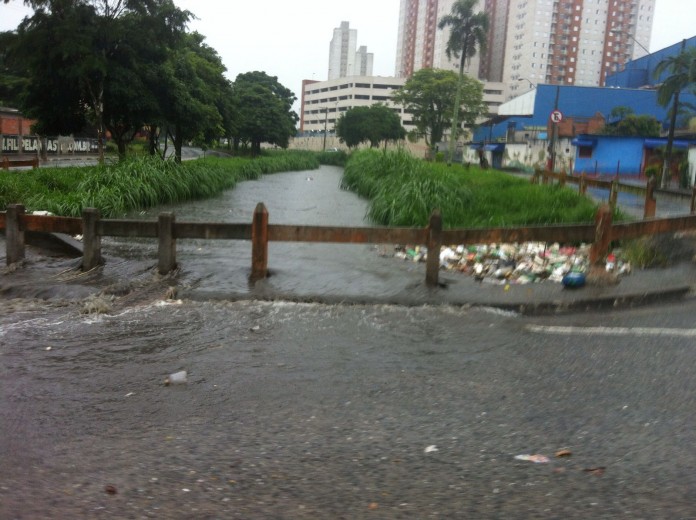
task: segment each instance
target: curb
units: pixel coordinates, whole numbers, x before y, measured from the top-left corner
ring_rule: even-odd
[[[674,288],[631,294],[618,295],[571,301],[556,301],[521,303],[482,302],[435,298],[384,297],[325,295],[312,294],[304,295],[277,293],[233,293],[211,292],[181,291],[180,297],[193,301],[263,301],[268,302],[281,301],[302,304],[348,305],[394,305],[410,307],[431,306],[448,306],[493,308],[528,316],[548,315],[609,309],[625,309],[653,304],[681,300],[691,292],[691,287],[686,285]]]
[[[674,288],[631,294],[601,297],[592,299],[582,299],[566,302],[555,301],[524,304],[486,304],[486,305],[526,315],[545,315],[584,311],[593,311],[609,309],[626,309],[635,307],[680,300],[686,297],[691,291],[691,286],[682,286]]]

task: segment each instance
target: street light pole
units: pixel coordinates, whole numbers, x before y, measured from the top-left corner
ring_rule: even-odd
[[[645,51],[647,55],[651,54],[649,50],[644,46],[634,37],[629,33],[627,32],[622,31],[619,29],[612,29],[609,31],[611,34],[618,35],[624,34],[627,36],[637,44],[641,49]]]
[[[526,81],[529,83],[529,87],[530,91],[536,88],[536,85],[530,80],[527,78],[521,77],[517,79],[519,80],[517,81]]]
[[[619,29],[612,29],[608,32],[615,36],[624,35],[631,39],[634,43],[638,45],[646,54],[647,59],[646,66],[646,77],[645,75],[646,86],[651,86],[650,77],[650,73],[651,69],[650,65],[651,57],[652,53],[644,46],[633,36],[629,33],[623,31]],[[627,64],[623,63],[624,71]],[[618,72],[618,63],[617,68],[616,72]]]

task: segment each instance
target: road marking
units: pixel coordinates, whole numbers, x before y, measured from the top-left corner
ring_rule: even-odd
[[[633,327],[584,327],[562,326],[550,326],[530,325],[526,328],[532,332],[551,334],[576,335],[591,336],[595,335],[610,336],[648,336],[653,337],[660,336],[687,337],[689,338],[696,337],[696,329],[655,328]]]

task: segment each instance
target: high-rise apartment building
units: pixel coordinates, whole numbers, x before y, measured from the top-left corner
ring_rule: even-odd
[[[651,37],[655,0],[478,0],[478,10],[488,12],[490,25],[486,49],[467,64],[466,71],[483,81],[500,82],[504,85],[507,98],[515,97],[538,83],[572,85],[601,86],[608,74],[621,69],[627,61],[644,56]],[[456,69],[458,65],[447,58],[445,52],[449,29],[437,29],[437,21],[450,11],[455,0],[401,0],[395,74],[400,77],[407,77],[420,68],[430,67]]]
[[[349,28],[349,22],[343,21],[339,27],[334,29],[333,36],[330,44],[328,80],[343,78],[355,75],[372,75],[373,67],[373,54],[367,52],[367,47],[361,46],[356,52],[357,44],[357,30]]]
[[[355,59],[353,75],[362,76],[371,76],[373,71],[373,65],[374,57],[373,53],[367,53],[367,46],[360,46],[355,56]]]
[[[330,43],[328,80],[337,79],[351,75],[354,66],[355,56],[357,45],[357,30],[349,28],[349,22],[343,21],[339,27],[334,29],[333,33],[333,37]]]

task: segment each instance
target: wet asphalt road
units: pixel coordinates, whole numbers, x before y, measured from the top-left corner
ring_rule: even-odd
[[[599,315],[527,318],[487,310],[445,307],[335,306],[261,302],[214,303],[166,302],[150,290],[115,304],[109,315],[83,316],[78,305],[16,302],[2,311],[1,422],[0,518],[536,518],[696,518],[694,461],[695,427],[694,330],[688,328],[695,303]],[[187,385],[163,386],[167,373],[188,370]],[[543,454],[551,459],[547,465],[514,459],[520,454]],[[600,321],[618,334],[583,333]],[[560,448],[573,452],[569,458],[554,458]],[[570,334],[549,326],[578,327]]]

